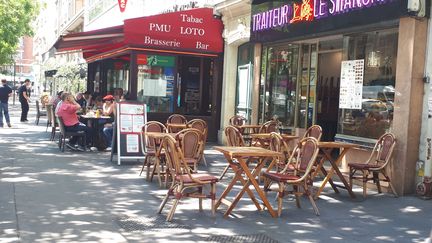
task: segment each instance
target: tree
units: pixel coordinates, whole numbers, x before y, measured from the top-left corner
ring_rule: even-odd
[[[79,64],[73,63],[66,63],[59,67],[55,76],[59,81],[57,85],[57,89],[60,90],[72,92],[82,92],[86,90],[85,81],[85,74],[87,73],[87,69],[86,65]]]
[[[0,65],[4,64],[8,64],[12,62],[12,57],[16,51],[21,37],[26,36],[32,36],[33,32],[31,24],[37,15],[38,11],[38,5],[36,1],[32,0],[0,0]]]

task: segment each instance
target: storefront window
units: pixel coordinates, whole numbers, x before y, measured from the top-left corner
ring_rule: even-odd
[[[107,92],[111,94],[115,95],[119,97],[123,94],[127,92],[128,88],[129,76],[129,67],[128,63],[118,62],[114,62],[111,67],[107,70]]]
[[[141,54],[137,55],[138,71],[137,99],[147,104],[148,110],[150,112],[173,112],[174,96],[173,97],[174,83],[174,74],[175,58],[170,56],[146,55]]]
[[[344,60],[359,60],[364,66],[362,93],[360,99],[352,101],[352,109],[348,108],[340,109],[339,114],[338,133],[340,134],[361,137],[365,138],[376,139],[390,129],[393,120],[395,85],[396,64],[398,40],[398,34],[397,29],[370,32],[347,36],[344,37],[343,56]],[[341,79],[341,97],[345,91],[343,85]]]
[[[253,57],[253,49],[254,45],[250,43],[246,43],[238,48],[237,69],[237,74],[236,97],[236,114],[245,117],[249,121],[251,120],[252,102],[252,87]]]
[[[262,109],[264,109],[265,115],[263,120],[269,120],[276,117],[285,126],[294,126],[295,118],[296,99],[297,91],[297,77],[298,63],[299,49],[297,45],[287,44],[289,45],[278,47],[272,47],[267,49],[267,56],[268,58],[264,65],[266,65],[266,79],[265,83],[261,85],[261,93],[260,100]]]

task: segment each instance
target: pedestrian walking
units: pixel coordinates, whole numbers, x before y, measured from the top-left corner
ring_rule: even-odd
[[[25,83],[18,89],[19,100],[21,104],[21,109],[22,109],[20,122],[27,122],[27,116],[29,109],[29,104],[30,100],[29,96],[30,86],[30,81],[31,80],[27,79],[23,82]]]
[[[12,90],[7,84],[6,78],[1,80],[0,91],[0,127],[3,127],[3,113],[8,127],[11,127],[10,119],[8,109],[8,100],[12,93]]]

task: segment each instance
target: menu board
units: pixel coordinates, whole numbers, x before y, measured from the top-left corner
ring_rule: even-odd
[[[111,162],[113,159],[113,155],[116,151],[118,165],[121,165],[121,161],[127,159],[144,159],[144,153],[140,134],[143,126],[147,121],[147,113],[146,104],[131,102],[120,102],[116,104],[116,123],[113,140],[115,144],[112,151],[111,158]]]
[[[364,74],[364,59],[360,59],[358,60],[342,61],[341,68],[340,94],[339,101],[339,109],[362,109],[362,94]]]

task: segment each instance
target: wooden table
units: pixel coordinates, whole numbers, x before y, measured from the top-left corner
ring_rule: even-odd
[[[243,125],[234,125],[234,127],[235,127],[241,131],[242,131],[242,135],[243,133],[244,135],[246,130],[249,130],[249,133],[246,133],[247,134],[257,133],[261,127],[263,125],[255,125],[249,124],[245,124]],[[252,132],[250,131],[251,129],[252,131]]]
[[[256,133],[254,134],[250,134],[251,138],[254,139],[270,139],[271,135],[271,133]],[[295,139],[296,139],[300,138],[297,136],[285,134],[279,134],[285,142],[288,142]]]
[[[162,183],[161,174],[163,174],[166,172],[161,171],[161,165],[160,156],[162,152],[162,143],[155,141],[155,156],[156,160],[152,173],[150,177],[150,182],[153,178],[154,173],[157,173],[159,185],[162,187]],[[176,134],[177,133],[172,133],[154,132],[146,132],[145,135],[156,140],[161,140],[164,136],[168,135],[174,138]],[[166,184],[167,184],[167,180],[165,180]],[[165,179],[166,179],[167,174],[166,176],[165,174]]]
[[[251,183],[263,203],[268,210],[272,217],[277,217],[276,211],[274,211],[265,194],[261,189],[255,178],[258,176],[266,161],[269,159],[273,160],[276,157],[281,156],[283,154],[259,147],[239,147],[217,146],[214,149],[223,153],[230,166],[235,171],[235,176],[231,182],[223,192],[217,202],[215,208],[217,209],[222,203],[228,205],[228,208],[223,217],[228,217],[244,194],[246,192],[259,211],[262,210],[260,204],[249,187]],[[237,182],[238,180],[243,186],[241,191],[237,194],[232,202],[228,201],[226,198],[229,193]],[[248,166],[246,157],[253,157],[259,159],[255,168],[251,171]],[[233,162],[235,158],[237,162]],[[242,177],[244,173],[246,177]]]
[[[339,142],[319,142],[318,146],[320,151],[320,154],[323,155],[320,160],[317,164],[317,167],[314,174],[312,178],[316,176],[316,175],[320,170],[325,176],[325,177],[314,197],[316,200],[323,190],[327,182],[331,182],[330,183],[334,191],[337,193],[339,192],[337,188],[341,188],[346,189],[351,197],[354,198],[356,197],[352,190],[352,189],[340,171],[338,166],[339,166],[343,158],[350,149],[359,147],[359,145],[347,143]],[[343,186],[339,185],[333,183],[332,179],[331,179],[334,173],[338,176],[340,180],[343,184]],[[331,152],[335,149],[341,149],[339,156],[334,160],[331,155]],[[325,170],[324,166],[323,166],[326,160],[328,160],[332,166],[329,171]]]

